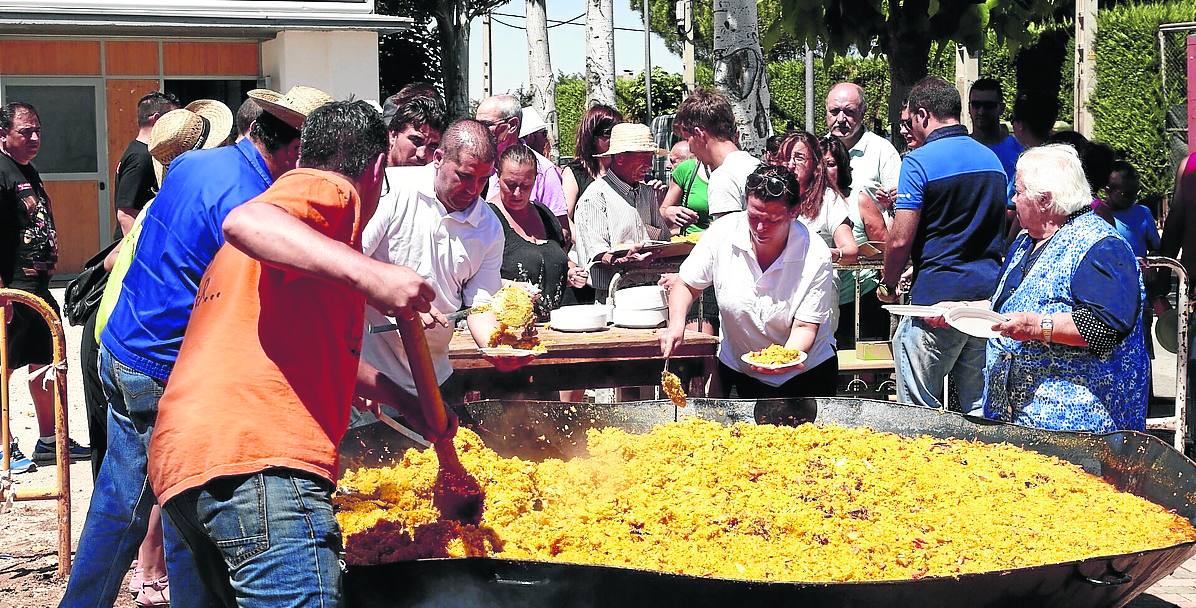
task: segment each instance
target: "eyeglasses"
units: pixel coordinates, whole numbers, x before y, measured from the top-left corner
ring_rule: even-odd
[[[912,130],[912,118],[899,119],[899,128],[907,130]]]
[[[746,182],[746,189],[757,193],[766,195],[770,198],[778,198],[788,193],[791,193],[785,180],[775,175],[764,173],[753,173],[748,175]]]
[[[383,197],[389,194],[391,190],[386,169],[384,167],[383,172],[383,181],[379,196]]]
[[[969,101],[969,107],[977,109],[993,109],[997,108],[1001,103],[997,101]]]

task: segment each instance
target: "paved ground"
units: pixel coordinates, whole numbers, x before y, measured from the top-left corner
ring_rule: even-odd
[[[39,608],[56,605],[65,585],[53,577],[57,564],[54,502],[26,502],[16,504],[10,512],[0,514],[0,599],[0,605],[10,608]],[[1129,605],[1133,608],[1162,608],[1167,607],[1196,608],[1196,557]],[[69,379],[68,393],[71,436],[82,443],[88,442],[78,361],[78,348],[82,327],[68,327]],[[25,451],[30,453],[37,434],[36,423],[22,374],[13,377],[11,396],[13,433]],[[71,468],[73,535],[76,542],[81,531],[91,491],[90,463],[75,463]],[[1174,395],[1174,358],[1156,360],[1156,392],[1161,395]],[[15,477],[23,490],[54,484],[54,468],[44,468],[36,472]],[[116,606],[126,608],[135,605],[123,594]],[[61,300],[63,290],[55,289],[55,296]]]

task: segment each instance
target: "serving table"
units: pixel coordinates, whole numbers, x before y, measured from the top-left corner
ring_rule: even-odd
[[[539,336],[547,351],[522,368],[510,373],[500,372],[484,359],[468,332],[459,331],[454,334],[449,349],[449,357],[454,369],[454,382],[460,382],[465,391],[477,390],[489,397],[531,389],[547,390],[564,390],[634,386],[651,386],[659,384],[663,361],[659,345],[660,329],[632,329],[611,326],[604,330],[595,332],[560,332],[545,326],[538,328]],[[684,343],[674,351],[668,367],[686,383],[692,378],[713,371],[718,340],[715,336],[686,330]]]

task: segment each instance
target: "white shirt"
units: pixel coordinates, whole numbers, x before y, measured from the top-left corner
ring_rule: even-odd
[[[450,213],[434,194],[434,165],[387,168],[387,179],[393,190],[381,197],[378,208],[362,232],[363,253],[377,260],[409,267],[429,281],[436,292],[434,307],[445,314],[488,301],[501,286],[500,271],[505,240],[501,224],[491,208],[479,198],[468,209]],[[373,334],[365,331],[362,349],[362,358],[409,392],[416,392],[409,365],[398,331]],[[439,383],[443,383],[453,372],[447,353],[453,328],[436,327],[425,331]],[[366,325],[382,324],[392,322],[379,311],[366,306]]]
[[[709,212],[712,215],[742,211],[746,208],[745,190],[747,178],[762,162],[746,151],[738,150],[727,155],[721,165],[710,173],[707,187]]]
[[[766,270],[761,271],[752,246],[746,213],[736,213],[712,223],[679,270],[680,277],[688,286],[700,290],[714,284],[719,305],[721,328],[721,340],[718,352],[720,362],[771,386],[779,386],[800,373],[795,371],[780,375],[756,375],[741,360],[742,355],[775,344],[783,345],[788,342],[794,320],[820,324],[806,362],[805,369],[811,369],[834,356],[834,328],[830,322],[832,310],[837,307],[837,296],[832,283],[832,266],[828,249],[820,239],[812,239],[804,225],[797,221],[791,222],[786,246],[776,261]]]
[[[887,140],[865,129],[860,139],[849,151],[853,191],[866,191],[871,198],[876,199],[876,191],[879,187],[896,188],[899,180],[901,160],[896,148]]]
[[[836,247],[833,236],[836,229],[850,218],[850,210],[847,203],[831,189],[827,188],[824,194],[819,214],[816,218],[810,219],[802,215],[798,218],[811,232],[821,237],[828,248]]]

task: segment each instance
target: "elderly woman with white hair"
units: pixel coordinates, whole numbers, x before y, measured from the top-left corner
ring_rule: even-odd
[[[1148,361],[1141,321],[1145,297],[1140,269],[1131,249],[1108,222],[1090,211],[1091,194],[1076,150],[1066,145],[1049,145],[1030,149],[1018,160],[1013,201],[1024,232],[1010,247],[991,306],[1009,319],[993,327],[1001,336],[988,341],[984,406],[987,417],[1045,429],[1102,432],[1124,429],[1144,430],[1147,403]]]

